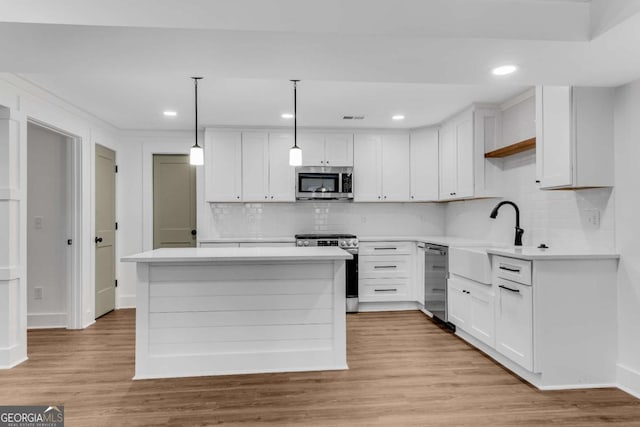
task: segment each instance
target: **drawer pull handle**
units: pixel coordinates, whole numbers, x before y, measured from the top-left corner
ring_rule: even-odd
[[[507,271],[519,273],[521,270],[517,268],[511,268],[503,266],[498,267],[502,270],[506,270]]]
[[[374,250],[397,250],[397,247],[375,247]]]
[[[377,265],[373,267],[375,268],[373,269],[394,269],[398,267],[395,265]]]
[[[500,288],[507,290],[511,292],[518,293],[520,293],[520,291],[516,289],[514,289],[501,285],[499,285],[499,289]]]
[[[397,292],[397,288],[390,288],[386,289],[376,289],[373,291],[378,292]]]

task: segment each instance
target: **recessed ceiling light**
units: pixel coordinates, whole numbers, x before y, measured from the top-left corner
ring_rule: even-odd
[[[505,65],[494,68],[492,71],[493,74],[497,76],[501,76],[508,75],[514,73],[517,69],[518,68],[514,65]]]
[[[284,119],[291,119],[295,116],[293,114],[289,113],[284,113],[280,116]]]
[[[177,112],[175,111],[164,111],[163,114],[168,117],[173,117],[177,116]]]
[[[405,117],[406,116],[398,114],[400,115],[396,115],[392,116],[392,119],[397,121],[402,120],[406,119],[405,118]]]

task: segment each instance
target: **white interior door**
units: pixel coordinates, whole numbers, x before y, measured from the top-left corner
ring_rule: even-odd
[[[97,318],[115,309],[115,224],[116,220],[115,209],[115,151],[96,144],[95,153],[95,253],[95,317]]]
[[[189,155],[174,155],[156,154],[152,157],[154,162],[153,171],[153,211],[154,249],[166,247],[196,247],[196,180],[195,167],[189,164]]]

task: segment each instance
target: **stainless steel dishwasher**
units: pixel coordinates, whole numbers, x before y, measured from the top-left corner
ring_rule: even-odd
[[[425,310],[429,312],[437,319],[448,325],[447,304],[447,290],[448,268],[448,247],[428,243],[424,245],[425,260],[424,275],[424,304]]]

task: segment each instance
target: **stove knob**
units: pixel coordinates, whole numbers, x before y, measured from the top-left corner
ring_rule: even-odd
[[[296,242],[297,246],[303,246],[303,242],[300,240],[299,240]]]
[[[308,247],[310,243],[308,242],[310,241],[304,241],[303,245],[306,247],[307,245]]]
[[[347,246],[347,242],[343,240],[343,241],[340,242],[340,247],[345,247]]]
[[[352,241],[353,245],[354,246],[358,246],[358,242],[359,243],[357,239],[355,239]]]
[[[356,245],[356,241],[353,239],[349,241],[349,245],[353,247],[354,246]]]

